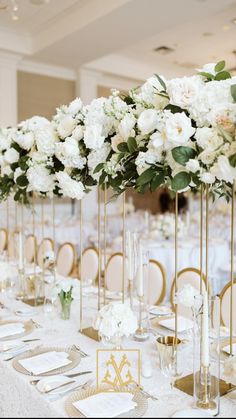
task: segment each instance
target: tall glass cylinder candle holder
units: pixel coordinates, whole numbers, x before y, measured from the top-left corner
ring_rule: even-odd
[[[148,300],[148,289],[149,291],[148,282],[149,254],[143,247],[139,241],[139,251],[138,249],[139,263],[137,268],[136,279],[136,292],[139,303],[138,308],[138,328],[134,336],[135,340],[140,341],[145,341],[149,338],[150,334],[149,329],[150,329],[149,318],[149,314],[147,302]]]
[[[214,415],[218,415],[219,411],[220,391],[219,392],[220,380],[220,305],[220,301],[219,297],[215,297],[209,298],[206,291],[201,295],[195,297],[194,314],[194,403],[196,408],[202,409]]]

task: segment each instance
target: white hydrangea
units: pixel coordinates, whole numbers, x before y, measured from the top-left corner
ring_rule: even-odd
[[[33,146],[35,142],[35,137],[33,132],[31,131],[26,132],[18,131],[16,134],[14,139],[17,144],[23,149],[29,151]]]
[[[87,148],[94,150],[97,149],[101,148],[103,145],[106,137],[103,134],[103,126],[101,125],[88,125],[90,126],[86,126],[84,134],[84,142]]]
[[[76,121],[71,115],[64,115],[59,121],[57,126],[57,130],[58,134],[61,139],[65,139],[66,137],[70,136],[76,127],[77,122]]]
[[[14,148],[10,148],[5,152],[4,157],[5,161],[9,164],[11,164],[16,163],[19,159],[20,156],[18,150],[17,152]]]
[[[77,140],[72,137],[67,137],[64,142],[60,142],[56,144],[56,151],[55,153],[57,158],[63,163],[65,167],[71,167],[81,169],[83,169],[86,163],[86,158],[81,156],[80,153],[79,146]]]
[[[9,149],[11,144],[11,141],[8,130],[6,129],[0,129],[0,151],[3,151]]]
[[[190,284],[185,284],[176,294],[174,299],[174,303],[176,304],[180,304],[184,306],[189,308],[193,308],[195,304],[195,301],[196,297],[200,296],[200,295],[199,291]]]
[[[156,163],[161,161],[163,149],[156,150],[152,148],[151,148],[145,152],[139,152],[139,153],[135,161],[135,163],[137,167],[137,171],[140,176],[145,170],[147,170],[150,166],[151,165],[156,164]]]
[[[79,98],[74,99],[68,106],[68,110],[67,108],[68,113],[72,115],[73,116],[74,116],[80,112],[82,110],[83,106],[82,100]]]
[[[78,200],[82,199],[85,193],[83,184],[79,181],[72,179],[65,171],[61,171],[55,174],[56,178],[59,184],[59,186],[63,194],[63,196]]]
[[[91,132],[93,138],[93,132],[96,136],[96,131],[100,132],[99,133],[100,141],[98,141],[101,147],[104,140],[102,142],[101,138],[106,138],[112,129],[113,125],[113,117],[109,116],[107,112],[105,112],[105,106],[109,99],[101,97],[102,98],[94,99],[91,104],[86,107],[85,128],[85,133]],[[94,144],[96,140],[92,139],[92,144]],[[90,143],[87,135],[86,140]],[[92,146],[88,148],[93,148]]]
[[[204,172],[200,175],[200,179],[203,183],[208,184],[213,184],[215,181],[215,177],[212,173],[208,172]]]
[[[92,150],[89,154],[87,159],[88,163],[90,177],[91,175],[96,181],[99,177],[99,175],[98,173],[94,174],[94,170],[97,166],[97,165],[101,163],[105,163],[108,156],[111,150],[111,148],[109,144],[107,143],[105,143],[101,148],[96,150]]]
[[[211,170],[212,175],[216,177],[219,180],[231,183],[232,184],[236,179],[236,168],[231,166],[229,161],[227,157],[222,155],[220,156],[219,156],[217,161],[213,166]]]
[[[35,139],[38,151],[41,153],[45,153],[46,155],[51,156],[53,155],[55,151],[55,147],[57,139],[57,136],[55,131],[51,124],[40,128],[35,129]]]
[[[31,118],[21,122],[19,125],[19,129],[20,128],[24,131],[22,132],[33,131],[33,133],[36,129],[41,128],[50,124],[49,120],[44,117],[39,116],[35,116]]]
[[[41,164],[34,164],[34,165],[30,167],[27,171],[27,178],[29,182],[28,190],[43,193],[50,193],[53,191],[54,187],[54,176],[50,174],[49,170],[43,165]]]

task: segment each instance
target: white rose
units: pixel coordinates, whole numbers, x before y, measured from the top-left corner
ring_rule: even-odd
[[[171,104],[178,106],[182,108],[188,108],[198,94],[200,88],[201,89],[204,83],[201,77],[197,76],[193,76],[191,77],[184,77],[170,80],[167,85],[167,91],[169,95]]]
[[[196,173],[199,169],[200,171],[200,168],[199,161],[194,159],[190,159],[186,164],[186,169],[193,173]]]
[[[68,107],[68,113],[71,113],[69,114],[75,115],[81,110],[83,105],[81,99],[79,98],[77,98],[71,102]]]
[[[216,73],[215,69],[216,63],[208,63],[204,65],[201,69],[197,69],[197,71],[201,72],[210,73],[210,74],[215,75]]]
[[[176,113],[174,114],[170,114],[167,120],[166,125],[166,135],[169,142],[177,144],[182,144],[188,142],[194,133],[195,131],[191,124],[191,119],[187,117],[185,113]]]
[[[29,190],[31,190],[37,192],[45,193],[52,192],[54,187],[54,176],[50,174],[50,173],[46,167],[41,164],[35,164],[35,165],[29,168],[27,172],[27,178],[29,182]]]
[[[136,122],[135,117],[131,114],[126,114],[118,126],[118,129],[119,133],[124,140],[126,140],[131,136],[135,133],[134,132],[133,129]]]
[[[105,137],[102,132],[103,128],[101,125],[90,125],[92,126],[87,126],[84,133],[84,141],[87,148],[92,149],[97,149],[101,148],[104,143]]]
[[[214,175],[220,180],[231,183],[235,180],[236,180],[236,168],[232,167],[227,157],[222,155],[221,157],[220,155],[217,161],[213,166],[211,172]]]
[[[82,199],[85,193],[84,191],[84,187],[82,183],[82,182],[74,180],[65,172],[59,171],[55,176],[59,183],[59,187],[61,188],[63,195],[63,196],[68,197],[74,199],[78,199],[78,200]]]
[[[153,109],[146,109],[148,110],[144,110],[140,115],[138,119],[138,127],[143,135],[148,134],[153,131],[157,127],[158,119],[157,111]]]
[[[124,139],[122,138],[120,134],[117,134],[111,138],[111,146],[113,151],[118,152],[119,152],[118,148],[117,148],[120,143],[124,142]]]
[[[12,164],[18,161],[20,156],[18,152],[13,148],[11,148],[7,150],[4,155],[5,160],[8,164]]]
[[[63,139],[71,135],[76,126],[76,121],[72,116],[68,115],[66,116],[64,116],[64,117],[59,123],[57,127],[57,129],[59,136]]]
[[[199,154],[198,158],[202,161],[203,164],[209,165],[213,163],[215,159],[215,153],[211,151],[207,150],[203,151],[203,152]]]
[[[208,172],[207,172],[200,174],[200,179],[203,183],[208,184],[213,184],[215,181],[215,177],[212,173]]]
[[[215,150],[223,144],[223,138],[219,136],[217,131],[214,129],[206,127],[201,127],[203,128],[197,128],[195,135],[196,140],[198,145],[205,150],[206,149],[208,149],[208,151]]]
[[[55,151],[55,146],[57,139],[56,133],[51,125],[47,125],[47,126],[42,127],[35,130],[35,139],[38,150],[40,153],[44,153],[49,156],[53,155]]]
[[[152,146],[155,148],[159,148],[161,146],[165,144],[166,138],[166,131],[164,130],[160,131],[158,131],[154,133],[150,136]]]
[[[19,146],[25,150],[30,150],[33,146],[35,139],[33,132],[29,132],[25,133],[19,132],[15,137],[15,141]]]

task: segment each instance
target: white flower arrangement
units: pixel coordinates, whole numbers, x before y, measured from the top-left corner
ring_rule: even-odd
[[[190,284],[185,284],[176,294],[174,299],[174,303],[176,304],[180,304],[188,308],[194,308],[195,302],[196,301],[195,298],[199,296],[201,296],[200,295],[199,291]]]
[[[229,358],[225,360],[224,365],[224,372],[223,374],[225,379],[227,383],[231,383],[232,385],[236,386],[236,358],[234,355],[233,357],[229,357]]]
[[[164,214],[158,215],[156,219],[152,221],[151,230],[151,237],[156,238],[162,236],[163,239],[169,239],[175,236],[175,218],[174,214],[170,213],[166,213]],[[186,229],[186,226],[184,222],[181,217],[179,217],[178,222],[178,231],[179,237],[183,237],[184,233]]]
[[[124,304],[119,302],[112,302],[101,309],[98,314],[94,322],[94,326],[95,330],[98,330],[100,336],[102,336],[108,339],[115,337],[128,337],[136,331],[138,326],[136,317],[131,309],[128,304]]]

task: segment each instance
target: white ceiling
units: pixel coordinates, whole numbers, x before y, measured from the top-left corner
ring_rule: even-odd
[[[0,12],[0,49],[24,53],[25,57],[45,63],[76,69],[82,66],[131,78],[142,79],[155,72],[163,73],[168,76],[188,74],[205,62],[216,61],[221,58],[226,59],[230,67],[236,67],[236,57],[232,52],[236,47],[236,25],[232,22],[236,15],[236,0],[77,0],[51,0],[48,4],[41,6],[33,6],[29,0],[18,0],[19,6],[19,21],[13,22],[7,12]],[[167,55],[158,54],[152,50],[162,45],[173,48],[173,52]],[[17,33],[17,40],[12,36]],[[6,2],[11,0],[1,0]]]

